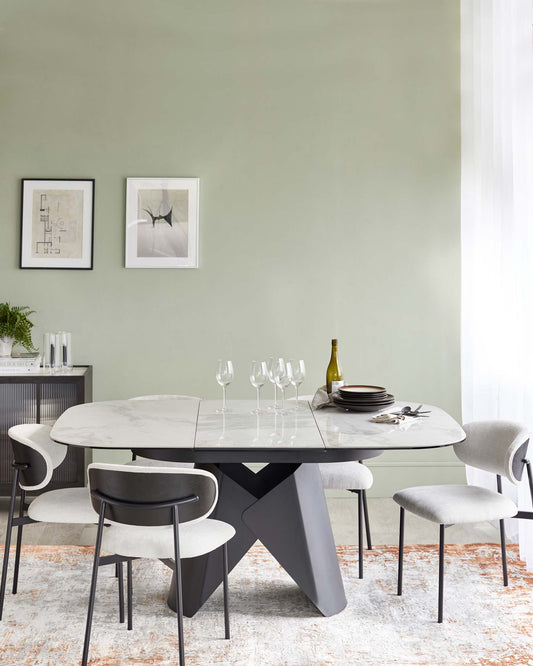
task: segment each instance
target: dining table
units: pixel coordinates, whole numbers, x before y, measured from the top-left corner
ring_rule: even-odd
[[[373,422],[374,413],[348,411],[334,407],[313,410],[309,401],[287,402],[284,410],[272,409],[254,413],[255,400],[231,400],[226,411],[221,411],[221,401],[178,397],[140,400],[117,400],[80,404],[67,409],[57,420],[51,431],[53,440],[70,446],[91,449],[127,449],[137,456],[163,461],[190,462],[213,473],[218,481],[219,499],[211,517],[230,523],[237,532],[228,545],[228,565],[231,572],[258,539],[262,543],[324,616],[336,615],[346,607],[346,598],[318,463],[368,460],[390,450],[425,449],[449,446],[463,441],[465,433],[452,416],[436,406],[424,405],[425,417],[406,418],[395,424]],[[221,556],[217,552],[182,561],[184,614],[192,617],[222,582]],[[385,411],[392,413],[417,402],[398,401]],[[175,611],[176,605],[171,586],[167,602]]]

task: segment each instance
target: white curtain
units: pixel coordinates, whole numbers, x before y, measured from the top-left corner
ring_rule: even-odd
[[[462,240],[462,393],[464,422],[483,419],[509,419],[524,422],[533,432],[533,75],[533,0],[462,0],[461,6]],[[521,557],[533,571],[533,521],[511,520],[508,530],[519,541]],[[532,509],[526,479],[518,489],[509,483],[504,491],[513,494],[521,509]],[[494,478],[472,469],[466,469],[469,483],[483,484],[495,489]],[[533,459],[533,441],[528,455]]]

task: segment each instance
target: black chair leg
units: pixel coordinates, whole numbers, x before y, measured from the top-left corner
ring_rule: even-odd
[[[506,542],[504,521],[503,519],[499,521],[500,525],[500,530],[501,552],[502,559],[503,577],[503,585],[508,586],[507,556],[506,553]]]
[[[179,660],[180,666],[185,666],[184,644],[183,633],[183,609],[182,588],[181,565],[179,545],[179,524],[178,509],[176,505],[173,508],[173,521],[175,564],[175,579],[177,607],[178,638],[179,642]]]
[[[440,526],[439,549],[439,581],[438,604],[438,623],[442,623],[443,619],[443,605],[444,583],[444,539],[445,527],[442,523]]]
[[[128,630],[132,630],[133,626],[132,621],[133,589],[132,574],[132,560],[127,560],[127,598],[128,620]]]
[[[123,624],[125,620],[124,603],[124,596],[123,573],[123,563],[119,561],[116,565],[118,576],[118,583],[119,605],[119,622]]]
[[[403,566],[404,544],[404,533],[405,511],[404,507],[400,507],[399,539],[399,549],[398,572],[398,578],[397,595],[400,596],[402,595],[403,578]]]
[[[224,543],[223,548],[223,585],[224,607],[225,638],[226,639],[230,639],[230,623],[229,612],[228,589],[228,562],[227,543]]]
[[[359,558],[359,579],[363,579],[363,509],[362,490],[357,491],[358,501],[358,536]]]
[[[506,553],[505,530],[504,520],[503,519],[499,521],[500,531],[501,553],[502,558],[503,576],[503,582],[504,586],[508,586],[507,559]],[[497,490],[499,494],[502,494],[502,482],[501,475],[496,475],[497,481]],[[531,486],[532,494],[532,500],[533,498],[533,486]],[[528,476],[530,475],[530,471],[528,468]],[[531,477],[530,480],[530,485],[531,483]]]
[[[15,503],[18,484],[19,474],[18,468],[15,468],[14,472],[8,519],[6,529],[5,547],[4,551],[1,582],[0,585],[0,621],[2,618],[6,586],[7,580],[7,576],[12,527]]]
[[[82,666],[87,666],[92,620],[94,608],[97,579],[99,564],[104,518],[106,503],[102,502],[100,511],[97,535],[94,557],[91,583],[87,619],[82,659]]]
[[[22,542],[22,537],[23,525],[19,524],[17,531],[17,538],[15,558],[13,582],[12,593],[15,594],[17,593],[18,585],[18,581],[20,561],[21,546]],[[25,496],[25,492],[21,487],[20,491],[20,495],[19,518],[22,520],[24,513]]]
[[[362,490],[363,504],[364,515],[366,535],[367,547],[368,550],[372,550],[370,527],[368,511],[366,490]]]

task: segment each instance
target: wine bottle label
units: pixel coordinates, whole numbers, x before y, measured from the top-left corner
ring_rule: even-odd
[[[340,387],[344,386],[345,383],[344,380],[339,380],[341,381],[333,381],[331,384],[331,392],[333,393],[337,391]]]

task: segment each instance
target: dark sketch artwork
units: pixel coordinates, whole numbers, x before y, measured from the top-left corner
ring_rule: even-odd
[[[166,221],[171,227],[172,225],[172,209],[170,209],[170,211],[165,215],[158,215],[156,216],[149,210],[144,211],[147,212],[152,220],[152,223],[155,228],[155,225],[156,221],[161,220]]]
[[[142,189],[138,191],[137,257],[188,257],[188,222],[189,194],[188,190],[148,189]]]
[[[78,259],[82,257],[83,217],[83,190],[54,190],[33,190],[32,225],[32,241],[31,254],[32,258],[52,257],[57,258],[74,258]]]

